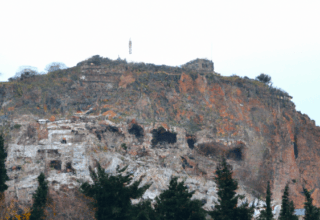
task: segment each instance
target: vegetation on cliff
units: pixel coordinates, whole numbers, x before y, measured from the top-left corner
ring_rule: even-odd
[[[224,156],[219,163],[217,167],[215,180],[219,188],[218,190],[219,204],[216,204],[215,209],[209,213],[213,218],[215,220],[251,220],[254,212],[254,204],[249,209],[247,201],[241,205],[242,206],[237,207],[238,199],[244,199],[244,195],[236,195],[236,191],[238,187],[237,181],[232,178],[232,167],[226,162],[226,158]]]
[[[45,214],[44,210],[46,206],[47,202],[48,186],[47,182],[45,180],[45,176],[42,172],[38,177],[38,181],[39,185],[37,189],[35,194],[33,196],[34,201],[33,204],[31,211],[30,220],[37,220],[45,218]]]
[[[4,191],[8,189],[8,187],[5,182],[9,180],[9,177],[7,175],[7,171],[5,165],[5,161],[7,156],[5,152],[4,145],[4,140],[1,134],[0,137],[0,200],[4,199],[3,198],[3,195]]]
[[[311,197],[310,193],[307,189],[303,187],[303,190],[306,198],[306,202],[304,204],[305,213],[304,220],[319,220],[320,218],[320,209],[316,207],[312,204],[313,199]]]
[[[111,130],[116,137],[119,123],[136,117],[139,122],[128,128],[129,133],[141,143],[151,134],[146,128],[156,124],[167,123],[168,129],[154,129],[151,133],[153,137],[152,144],[160,148],[164,145],[180,147],[184,136],[180,130],[185,130],[188,137],[187,143],[194,154],[201,153],[202,161],[196,159],[188,162],[185,156],[181,157],[183,161],[181,169],[188,174],[199,175],[200,171],[207,179],[212,177],[214,167],[209,167],[207,162],[214,163],[223,150],[227,151],[227,158],[236,164],[234,174],[241,184],[254,192],[262,193],[266,188],[266,179],[273,181],[274,185],[281,184],[289,178],[295,181],[292,188],[292,196],[302,207],[301,193],[298,192],[302,179],[310,179],[317,189],[317,174],[314,170],[317,153],[308,149],[316,146],[319,134],[308,118],[297,113],[287,93],[268,84],[268,77],[251,79],[234,75],[227,77],[211,72],[206,73],[195,70],[149,64],[131,64],[121,60],[112,61],[95,55],[93,58],[82,62],[77,66],[67,69],[59,69],[51,68],[46,75],[23,75],[0,86],[0,103],[2,107],[0,114],[0,122],[7,118],[15,119],[24,114],[32,115],[35,120],[46,118],[53,122],[60,119],[74,119],[81,115],[96,116],[100,122],[106,119],[117,124],[103,129],[100,125],[92,130],[100,142],[104,141],[111,147],[119,145],[107,143],[106,132]],[[35,122],[27,127],[28,144],[35,144],[48,137],[48,129]],[[9,124],[8,130],[17,137],[24,132],[25,124],[21,122],[22,126]],[[139,151],[131,151],[132,144],[123,139],[120,143],[127,143],[121,146],[127,154],[136,153],[140,156]],[[145,200],[137,210],[144,209],[143,213],[149,213],[149,202]],[[276,187],[275,200],[280,201],[281,197],[280,188]],[[175,128],[177,134],[169,132],[173,124]],[[99,149],[108,149],[108,146],[101,145]]]
[[[281,209],[280,213],[279,220],[298,220],[298,218],[295,214],[294,216],[294,205],[293,201],[289,201],[289,186],[290,185],[286,184],[282,198],[282,202]]]
[[[79,189],[87,196],[94,198],[94,202],[93,205],[96,210],[95,216],[97,220],[107,219],[122,220],[131,219],[132,212],[136,212],[136,207],[131,204],[131,199],[137,199],[141,197],[144,193],[150,186],[150,184],[147,184],[139,189],[138,187],[142,180],[131,183],[132,178],[132,174],[127,174],[122,177],[122,172],[126,170],[127,166],[120,170],[117,168],[117,176],[112,176],[106,173],[104,169],[103,170],[98,162],[97,167],[97,174],[90,168],[90,175],[94,183],[95,184],[91,185],[87,182],[83,183]]]
[[[268,181],[267,189],[266,194],[266,207],[265,207],[266,209],[261,211],[261,213],[259,217],[259,220],[273,220],[273,215],[271,205],[271,198],[272,194],[270,188],[270,182]]]
[[[156,213],[160,220],[205,220],[205,212],[202,208],[202,202],[199,200],[190,200],[192,196],[195,192],[188,192],[188,188],[184,185],[184,181],[178,183],[177,181],[178,177],[173,177],[170,182],[169,188],[161,193],[156,199],[157,204],[155,205],[155,209]]]

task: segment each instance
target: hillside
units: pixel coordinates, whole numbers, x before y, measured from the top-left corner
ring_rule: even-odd
[[[236,76],[225,77],[213,71],[213,63],[206,60],[195,60],[181,67],[157,66],[152,64],[132,63],[95,56],[71,68],[15,80],[0,84],[1,122],[6,136],[8,155],[6,164],[10,180],[6,198],[15,197],[28,204],[35,189],[36,178],[40,171],[45,171],[52,188],[58,189],[66,186],[70,188],[77,187],[81,181],[89,178],[88,165],[94,166],[98,160],[103,167],[112,172],[117,165],[124,166],[128,163],[137,180],[142,174],[147,173],[142,184],[152,180],[153,186],[147,191],[146,196],[153,198],[168,185],[171,176],[176,175],[186,179],[190,189],[197,189],[196,197],[202,199],[206,209],[210,209],[216,199],[213,177],[219,156],[226,155],[234,170],[234,178],[239,180],[240,186],[239,193],[245,193],[250,202],[264,194],[269,179],[274,199],[273,206],[280,205],[282,193],[286,183],[290,181],[290,196],[297,208],[302,208],[305,197],[301,192],[303,183],[312,193],[316,206],[320,207],[320,175],[317,171],[320,157],[320,128],[306,115],[297,112],[289,94],[279,89],[273,88],[255,80]],[[122,142],[127,145],[127,151],[121,147]]]

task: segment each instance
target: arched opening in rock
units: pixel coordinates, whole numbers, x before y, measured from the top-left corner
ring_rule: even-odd
[[[158,129],[153,129],[152,132],[153,137],[152,142],[151,140],[153,146],[154,146],[159,143],[164,142],[171,144],[176,143],[177,139],[177,134],[175,133],[171,133],[170,131],[166,131],[163,127],[159,127]]]
[[[136,124],[131,125],[133,126],[128,130],[129,133],[135,135],[137,139],[138,138],[144,137],[143,136],[143,128],[140,126]]]

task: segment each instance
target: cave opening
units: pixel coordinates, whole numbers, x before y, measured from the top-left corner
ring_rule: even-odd
[[[61,161],[59,160],[54,160],[50,162],[50,167],[56,170],[61,170]]]
[[[66,165],[66,169],[73,169],[72,166],[71,162],[68,162]]]
[[[138,138],[144,137],[143,136],[143,128],[140,126],[136,124],[131,125],[133,126],[128,130],[129,133],[135,135],[137,139]]]
[[[72,162],[67,162],[66,165],[66,172],[73,172],[75,175],[75,171],[73,167],[72,166]]]
[[[232,159],[236,161],[241,161],[243,159],[242,148],[237,147],[237,148],[232,149],[228,151],[227,158],[228,159]]]
[[[187,135],[189,134],[186,135],[187,139],[187,143],[190,149],[193,150],[194,149],[194,145],[196,141],[196,140],[194,135]]]
[[[152,132],[153,137],[152,142],[151,140],[153,146],[158,145],[156,144],[165,142],[169,144],[171,144],[176,143],[177,139],[177,134],[175,133],[171,133],[170,131],[166,131],[163,127],[159,127],[158,129],[153,129]]]

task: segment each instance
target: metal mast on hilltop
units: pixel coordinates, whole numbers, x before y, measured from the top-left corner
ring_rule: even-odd
[[[132,42],[130,37],[129,42],[129,54],[132,54]]]

